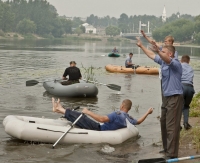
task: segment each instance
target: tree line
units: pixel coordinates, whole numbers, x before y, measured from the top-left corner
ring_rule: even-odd
[[[78,26],[77,23],[76,17],[74,21],[74,22],[63,17],[58,16],[58,14],[56,8],[48,3],[46,0],[28,0],[30,1],[22,0],[14,0],[10,1],[8,0],[4,2],[0,0],[0,29],[4,32],[18,32],[22,34],[33,33],[46,37],[51,36],[56,37],[60,37],[65,33],[71,33],[72,31],[72,27],[74,26]]]
[[[181,42],[188,41],[192,41],[199,44],[200,42],[200,15],[198,16],[197,16],[192,19],[187,19],[183,17],[180,17],[176,19],[171,22],[167,22],[163,24],[164,25],[159,28],[156,28],[153,32],[152,34],[154,39],[158,41],[162,41],[167,35],[172,35],[175,39],[175,41]]]

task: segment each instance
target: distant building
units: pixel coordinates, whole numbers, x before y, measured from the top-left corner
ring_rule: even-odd
[[[81,25],[85,27],[85,33],[91,33],[96,34],[97,33],[97,29],[91,25],[87,23],[85,23]]]
[[[165,5],[163,10],[162,17],[162,21],[165,22],[166,22],[166,12]]]

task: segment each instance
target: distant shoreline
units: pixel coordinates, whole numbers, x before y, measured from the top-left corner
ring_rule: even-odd
[[[7,32],[9,33],[4,33],[4,36],[0,36],[0,40],[46,40],[44,39],[49,40],[59,39],[61,40],[82,41],[86,40],[89,41],[101,41],[105,42],[109,41],[114,42],[114,41],[118,42],[125,41],[133,43],[137,42],[135,41],[137,40],[128,39],[123,37],[117,36],[110,36],[102,35],[86,34],[82,34],[78,36],[77,34],[68,34],[62,37],[58,38],[53,38],[55,37],[49,38],[45,38],[35,34],[20,35],[22,34],[11,32]],[[195,44],[188,42],[175,42],[174,45],[176,47],[189,47],[200,48],[200,45]],[[161,45],[164,43],[160,42],[156,42]]]
[[[69,34],[65,35],[62,37],[58,38],[50,37],[46,38],[35,34],[30,34],[22,35],[18,33],[10,32],[8,33],[4,33],[4,36],[0,36],[0,40],[27,40],[25,39],[33,40],[52,39],[52,40],[55,39],[72,40],[77,40],[100,41],[118,41],[118,42],[122,41],[126,41],[135,42],[135,40],[133,40],[125,38],[118,36],[110,36],[102,35],[86,34],[82,34],[78,36],[77,34]]]

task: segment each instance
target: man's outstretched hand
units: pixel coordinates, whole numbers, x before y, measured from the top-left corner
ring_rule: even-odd
[[[146,37],[146,35],[142,29],[141,31],[141,35],[142,33],[143,37]]]
[[[154,108],[149,108],[148,110],[148,114],[151,114],[152,113]]]
[[[139,47],[143,46],[142,45],[142,43],[138,37],[136,37],[137,41],[136,45]]]

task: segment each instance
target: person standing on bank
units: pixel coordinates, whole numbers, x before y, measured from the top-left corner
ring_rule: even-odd
[[[178,156],[179,143],[180,131],[180,124],[182,112],[183,104],[183,93],[181,81],[182,72],[182,68],[181,64],[178,59],[174,57],[175,49],[172,45],[167,45],[163,46],[162,51],[160,49],[156,44],[155,42],[153,43],[154,51],[157,52],[157,55],[152,51],[148,49],[143,45],[139,39],[138,39],[137,43],[136,43],[138,47],[140,47],[146,55],[157,63],[161,65],[162,79],[162,92],[163,94],[161,112],[161,120],[160,118],[161,126],[161,133],[163,146],[164,150],[162,152],[166,154],[166,159],[177,158]]]
[[[194,73],[192,68],[189,64],[190,60],[190,57],[187,55],[183,55],[181,59],[181,63],[183,71],[182,74],[181,83],[182,81],[183,91],[184,102],[183,111],[183,124],[185,129],[187,130],[191,128],[191,126],[188,122],[189,112],[190,104],[192,100],[194,93],[195,93],[193,85],[193,81]]]
[[[76,83],[79,83],[79,79],[83,78],[82,77],[81,73],[79,68],[76,67],[76,63],[75,61],[71,61],[70,63],[70,67],[66,68],[62,78],[63,80],[67,80],[67,81],[62,82],[62,85],[68,85]],[[69,77],[68,81],[66,77],[66,76],[70,76]]]
[[[164,45],[173,45],[174,41],[174,38],[171,36],[169,35],[165,37],[164,41]],[[151,44],[155,42],[151,39],[152,38],[147,37],[143,30],[141,30],[141,33],[146,40]],[[178,59],[178,53],[176,50],[174,55],[176,59],[177,57]],[[159,46],[157,43],[156,45],[161,48],[160,49],[161,51],[163,46]]]

